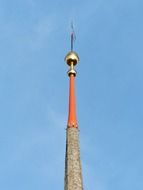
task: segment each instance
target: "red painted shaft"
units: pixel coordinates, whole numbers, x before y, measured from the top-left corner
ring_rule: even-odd
[[[76,108],[75,93],[74,78],[75,78],[74,74],[70,74],[69,79],[70,77],[69,96],[69,109],[68,122],[67,126],[69,127],[73,127],[77,128],[78,127],[77,123],[76,112]]]

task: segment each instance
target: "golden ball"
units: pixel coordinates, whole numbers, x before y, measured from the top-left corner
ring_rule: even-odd
[[[70,66],[71,66],[72,62],[74,66],[75,65],[78,63],[79,59],[79,58],[76,52],[71,51],[71,52],[68,53],[65,58],[66,63]]]

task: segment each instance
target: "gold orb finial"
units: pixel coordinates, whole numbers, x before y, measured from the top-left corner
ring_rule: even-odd
[[[66,55],[65,60],[66,62],[70,67],[73,63],[74,66],[78,63],[79,59],[79,58],[76,52],[71,51]]]

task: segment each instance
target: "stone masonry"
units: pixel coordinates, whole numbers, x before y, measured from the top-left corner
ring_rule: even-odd
[[[67,133],[66,146],[66,150],[65,167],[65,185],[64,190],[83,190],[82,174],[81,167],[80,157],[79,140],[79,133],[78,128],[70,127],[71,128],[67,128]]]

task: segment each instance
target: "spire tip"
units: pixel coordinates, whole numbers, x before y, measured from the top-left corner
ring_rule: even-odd
[[[71,51],[73,51],[74,46],[74,42],[76,38],[75,32],[74,29],[73,20],[71,23]]]

